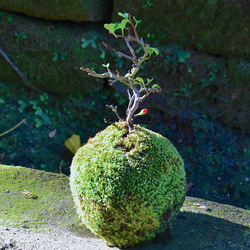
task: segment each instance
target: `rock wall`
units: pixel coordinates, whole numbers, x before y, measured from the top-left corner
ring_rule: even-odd
[[[151,108],[163,112],[165,117],[173,117],[188,109],[197,110],[202,109],[205,115],[221,121],[233,127],[247,129],[250,121],[249,108],[250,54],[249,50],[250,38],[249,32],[250,16],[249,6],[245,0],[229,1],[190,1],[186,0],[150,1],[137,0],[119,1],[113,0],[112,22],[118,20],[117,11],[129,12],[143,21],[138,26],[139,35],[144,37],[145,41],[160,49],[160,55],[149,62],[143,70],[142,76],[153,77],[163,89],[163,93],[154,97]],[[101,41],[126,50],[123,43],[119,44],[117,40],[112,38],[103,27],[103,23],[87,23],[78,21],[90,21],[94,22],[111,18],[109,1],[94,1],[90,9],[82,11],[80,7],[89,8],[82,0],[79,5],[70,1],[72,12],[68,13],[68,1],[60,2],[59,6],[67,10],[56,9],[57,0],[51,8],[48,3],[40,8],[37,1],[33,2],[32,8],[37,14],[26,11],[29,6],[26,1],[16,1],[24,4],[19,6],[13,1],[1,1],[0,8],[24,13],[49,19],[64,20],[73,20],[77,22],[55,22],[2,11],[0,17],[0,48],[9,59],[11,63],[6,60],[3,55],[0,55],[0,81],[25,83],[45,91],[63,94],[73,93],[92,94],[102,91],[106,82],[102,80],[91,77],[79,70],[80,66],[89,67],[99,72],[103,72],[102,64],[110,63],[114,69],[124,68],[129,69],[130,65],[103,48]],[[80,17],[73,11],[79,11],[84,15],[89,11],[93,12],[86,18]],[[43,8],[49,15],[49,10],[58,16],[50,17],[43,14]],[[25,76],[21,78],[14,66]],[[118,90],[122,93],[122,89],[117,85]],[[107,13],[101,16],[97,13]]]
[[[24,77],[27,83],[45,91],[63,94],[82,92],[86,94],[93,93],[101,89],[102,85],[97,79],[91,79],[79,70],[80,66],[85,65],[94,69],[100,69],[101,65],[95,61],[100,59],[101,52],[100,37],[105,35],[102,26],[84,23],[80,24],[55,22],[43,20],[6,12],[1,12],[4,14],[0,18],[0,27],[1,31],[0,42],[0,48],[8,58],[10,62],[0,55],[0,81],[6,82],[14,82],[25,83],[24,79],[21,79],[14,67],[18,69]],[[90,50],[82,47],[84,43],[89,43]],[[97,49],[93,49],[96,45]]]
[[[0,5],[0,9],[12,12],[16,12],[26,14],[33,17],[49,19],[50,20],[67,20],[79,22],[87,21],[88,22],[96,22],[106,20],[110,17],[112,6],[112,0],[91,0],[93,1],[85,0],[56,0],[52,1],[48,0],[44,1],[17,0],[1,0]]]
[[[249,1],[243,0],[211,0],[213,1],[205,0],[201,1],[191,0],[166,0],[162,1],[154,0],[147,1],[141,0],[132,0],[124,1],[114,0],[114,8],[112,17],[112,21],[117,21],[117,12],[128,12],[132,14],[143,21],[143,31],[141,35],[144,37],[151,37],[164,43],[177,42],[190,48],[197,49],[216,55],[231,56],[246,56],[250,59],[250,6]]]
[[[96,0],[92,1],[82,0],[73,1],[65,0],[47,1],[7,0],[0,1],[0,9],[12,12],[22,13],[34,17],[44,18],[50,20],[67,20],[79,22],[95,22],[108,20],[112,17],[112,21],[117,21],[117,12],[128,12],[140,19],[144,20],[142,37],[151,37],[164,43],[169,42],[177,42],[194,49],[200,49],[209,53],[226,56],[237,55],[250,57],[250,50],[249,46],[250,40],[250,6],[246,0],[211,0],[198,1],[192,0],[165,0],[161,1],[155,0],[148,1],[140,0],[131,0],[125,1],[113,0]]]

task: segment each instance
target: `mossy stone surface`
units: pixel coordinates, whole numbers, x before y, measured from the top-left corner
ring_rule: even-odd
[[[159,134],[139,126],[136,126],[137,132],[129,134],[125,128],[124,123],[116,123],[116,126],[110,125],[104,130],[100,132],[85,145],[79,149],[74,158],[71,167],[71,171],[70,184],[78,214],[83,222],[91,231],[113,244],[120,247],[126,247],[135,245],[145,241],[151,240],[158,233],[164,232],[179,210],[184,200],[186,188],[184,165],[183,160],[176,149],[169,140]]]
[[[168,43],[177,42],[190,48],[195,48],[213,54],[227,56],[233,56],[233,55],[250,57],[249,42],[250,44],[250,31],[249,27],[250,21],[250,5],[244,0],[206,0],[202,1],[190,0],[165,0],[161,1],[153,0],[149,1],[139,0],[132,0],[124,1],[114,0],[113,18],[113,22],[118,21],[117,12],[128,12],[134,15],[137,19],[142,20],[140,36],[144,37],[148,37],[159,40],[164,44]]]
[[[74,93],[89,94],[93,94],[97,92],[101,89],[103,81],[94,78],[90,80],[89,77],[80,70],[80,66],[85,65],[97,71],[102,67],[96,60],[102,60],[101,56],[103,49],[100,44],[100,37],[107,35],[103,31],[103,25],[96,24],[94,30],[92,24],[83,24],[54,22],[1,11],[0,16],[0,44],[1,48],[14,65],[25,77],[30,84],[43,91],[64,94]],[[0,57],[0,81],[15,83],[24,83],[19,76],[1,55]],[[89,46],[91,49],[82,47],[82,40],[90,42]],[[92,46],[96,46],[96,50]]]
[[[69,195],[68,178],[66,175],[46,172],[19,166],[0,165],[0,199],[1,203],[0,216],[0,225],[17,226],[21,226],[27,228],[39,229],[44,228],[62,226],[66,228],[71,228],[71,226],[78,224],[78,220],[74,211],[73,202]]]
[[[250,66],[249,61],[241,57],[242,53],[235,51],[236,55],[234,58],[230,56],[220,57],[216,56],[217,50],[207,50],[203,44],[199,43],[203,46],[199,52],[192,44],[186,43],[182,47],[183,41],[176,36],[176,40],[169,37],[162,44],[158,44],[162,39],[157,36],[153,39],[146,37],[150,27],[148,21],[149,9],[158,6],[160,2],[144,9],[141,3],[137,5],[131,5],[132,10],[124,9],[143,21],[138,26],[139,35],[152,45],[159,48],[160,54],[145,65],[143,72],[148,72],[148,77],[154,78],[164,91],[159,95],[152,95],[153,101],[149,102],[150,106],[155,109],[154,114],[158,114],[163,121],[156,119],[160,122],[169,121],[178,114],[182,114],[184,109],[189,109],[194,114],[199,108],[208,116],[232,127],[248,129],[249,119],[249,96]],[[98,103],[103,92],[112,90],[112,87],[106,88],[107,82],[103,79],[90,77],[79,69],[82,65],[101,73],[105,71],[102,65],[109,62],[113,69],[120,69],[122,64],[124,70],[130,68],[130,63],[125,64],[121,59],[114,57],[114,53],[107,50],[100,44],[102,40],[111,46],[126,51],[128,49],[118,47],[118,39],[112,39],[101,23],[89,24],[83,23],[53,22],[1,11],[0,16],[0,42],[1,48],[15,65],[28,80],[30,84],[44,91],[67,95],[71,93],[80,93],[84,95],[90,95],[93,100]],[[24,83],[6,60],[0,56],[0,81],[10,83]],[[122,85],[118,90],[127,98],[126,88]],[[160,25],[159,29],[169,27],[168,25]],[[125,2],[120,2],[120,6],[125,8]],[[191,122],[197,118],[189,116]],[[250,46],[238,47],[245,50]],[[190,58],[185,58],[186,53],[190,54]],[[217,34],[212,37],[217,38],[221,34]],[[137,16],[136,8],[140,10]],[[117,14],[114,10],[114,15],[117,19]],[[150,18],[150,22],[157,21]],[[242,38],[241,42],[248,41]],[[175,27],[171,27],[172,33]],[[83,44],[89,44],[83,48]],[[143,19],[144,14],[148,17]],[[120,45],[127,47],[124,43]],[[190,50],[185,51],[184,47]],[[172,26],[176,22],[171,22]]]
[[[38,1],[16,0],[0,0],[0,9],[15,12],[26,14],[30,16],[49,19],[54,20],[68,20],[80,22],[85,21],[90,21],[94,22],[106,20],[109,18],[111,6],[111,0],[94,0],[90,1],[86,0],[59,0],[49,1],[51,0],[43,1]]]
[[[64,175],[36,170],[18,166],[9,166],[0,164],[0,222],[1,228],[0,247],[6,248],[6,243],[10,243],[18,249],[31,249],[31,246],[36,249],[44,249],[45,245],[49,249],[63,245],[64,249],[71,249],[73,245],[75,250],[90,249],[97,250],[102,249],[106,249],[105,242],[101,244],[96,237],[92,234],[84,227],[78,225],[79,221],[74,206],[70,190],[68,177]],[[161,250],[192,249],[249,249],[250,243],[250,211],[241,208],[197,198],[186,196],[185,201],[170,230],[157,237],[152,241],[129,249],[138,250],[153,250],[157,249]],[[25,190],[37,195],[37,199],[25,198],[20,194]],[[10,234],[13,227],[16,227],[12,240],[6,242],[5,238],[11,238]],[[75,235],[70,234],[69,232],[73,232],[78,235],[77,240]],[[65,239],[65,232],[68,232],[69,237]],[[41,233],[38,237],[34,231]],[[55,241],[50,239],[55,236]],[[56,237],[53,232],[57,232]]]

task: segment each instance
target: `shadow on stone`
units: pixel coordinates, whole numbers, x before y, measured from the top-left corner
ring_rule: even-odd
[[[250,249],[250,228],[242,225],[208,215],[190,212],[180,212],[175,221],[172,228],[164,233],[157,236],[153,241],[134,247],[127,249],[132,250],[149,250],[166,249],[170,250],[207,249]]]

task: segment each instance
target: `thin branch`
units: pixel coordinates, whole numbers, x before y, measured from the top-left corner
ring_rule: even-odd
[[[140,101],[140,95],[138,90],[134,84],[133,85],[132,83],[131,88],[133,91],[133,95],[131,99],[130,100],[129,106],[127,110],[127,113],[126,122],[129,128],[129,131],[130,133],[135,131],[133,123],[133,116],[136,110],[138,109]]]
[[[128,36],[117,34],[115,34],[115,35],[111,32],[108,33],[116,37],[117,38],[121,38],[125,39],[125,38],[129,40],[130,41],[136,41],[137,39],[133,36],[130,34],[126,35]]]
[[[107,105],[105,106],[111,109],[112,109],[113,113],[114,111],[117,117],[118,117],[119,121],[123,121],[123,120],[120,116],[117,110],[117,106],[114,107],[113,105]]]
[[[129,101],[131,99],[131,95],[130,94],[129,89],[127,89],[127,94],[128,92]]]
[[[116,127],[118,126],[114,123],[105,119],[104,118],[104,122],[112,125]]]
[[[26,87],[31,88],[31,89],[36,91],[40,93],[43,93],[43,91],[36,87],[30,84],[27,78],[17,67],[10,59],[2,49],[0,47],[0,54],[10,66],[18,75],[21,79]]]
[[[118,76],[118,77],[122,75],[121,74],[116,68],[116,72]]]
[[[113,81],[112,81],[110,85],[112,85],[115,81],[119,81],[124,83],[126,85],[130,87],[131,84],[130,83],[129,76],[131,76],[126,74],[125,76],[116,75],[109,70],[107,70],[109,71],[101,74],[91,70],[91,69],[83,67],[80,67],[80,70],[87,72],[88,72],[88,75],[99,78],[110,78],[115,80]]]
[[[125,39],[127,46],[129,49],[132,55],[134,61],[137,61],[136,55],[134,49],[130,46],[129,41],[129,40],[125,38]]]
[[[152,93],[154,93],[161,92],[160,88],[158,91],[156,88],[146,88],[148,89],[143,89],[139,91],[140,95],[142,91],[146,91],[146,95],[145,93],[141,98],[140,96],[140,101],[142,101],[148,96]]]
[[[134,62],[134,59],[131,57],[127,55],[122,52],[120,52],[111,47],[103,42],[101,43],[107,48],[116,53],[118,56],[128,58],[126,59],[130,60]]]
[[[18,127],[23,123],[26,123],[26,119],[24,119],[16,125],[10,129],[0,134],[0,138],[1,137],[9,133],[14,130]]]
[[[135,26],[134,25],[131,14],[128,14],[130,22],[131,25],[134,31],[134,32],[136,39],[139,39],[139,37]]]
[[[107,72],[101,74],[97,73],[96,72],[91,70],[90,68],[80,67],[80,70],[88,72],[88,75],[93,76],[99,78],[108,78],[108,77],[116,79],[117,78],[110,70]]]
[[[133,102],[135,98],[135,95],[134,95],[131,97],[130,95],[129,102],[127,109],[127,112],[125,113],[128,113],[132,106]]]
[[[110,83],[108,84],[111,86],[116,82],[117,82],[116,78],[115,80],[111,81],[113,80],[109,80]]]
[[[145,91],[146,92],[148,92],[148,89],[144,87],[139,90],[139,94],[141,94]]]

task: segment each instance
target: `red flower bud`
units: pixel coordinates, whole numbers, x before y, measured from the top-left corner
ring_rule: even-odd
[[[134,117],[143,115],[147,114],[147,109],[142,109],[139,113],[135,115],[136,116]]]

